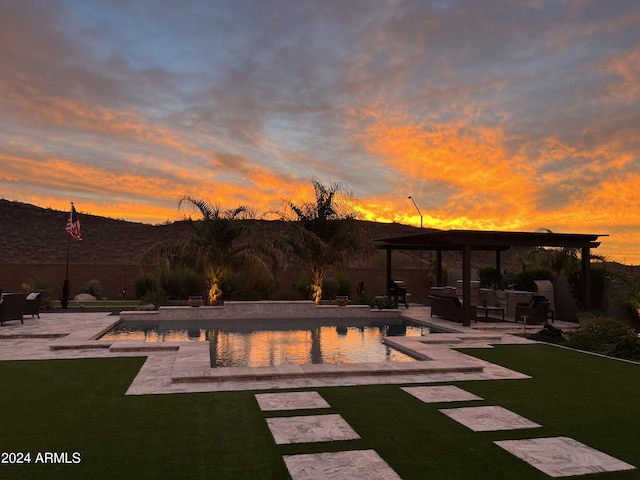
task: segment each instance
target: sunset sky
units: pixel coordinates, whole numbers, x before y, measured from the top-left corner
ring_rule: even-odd
[[[252,207],[258,216],[280,208],[283,199],[311,199],[311,179],[348,183],[357,201],[354,206],[362,219],[420,225],[420,218],[408,195],[412,195],[423,215],[424,227],[533,231],[543,227],[559,233],[609,234],[596,252],[623,263],[640,264],[640,2],[636,0],[479,0],[359,0],[109,0],[4,0],[0,2],[0,194],[3,198],[66,211],[73,200],[79,212],[155,224],[183,218],[177,202],[186,193],[229,208],[242,204]]]

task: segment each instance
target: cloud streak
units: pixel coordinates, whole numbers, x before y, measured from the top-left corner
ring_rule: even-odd
[[[620,261],[640,264],[640,138],[636,133],[640,127],[640,5],[633,1],[502,1],[302,2],[282,0],[248,2],[189,0],[178,5],[169,1],[100,2],[73,0],[11,0],[0,5],[0,188],[2,197],[65,210],[72,199],[82,212],[154,223],[180,218],[176,200],[188,193],[227,207],[249,204],[258,214],[276,209],[282,199],[310,196],[309,178],[346,181],[358,199],[354,207],[364,219],[420,224],[418,214],[406,197],[412,194],[423,213],[426,227],[534,230],[543,227],[560,232],[610,233],[598,252]]]

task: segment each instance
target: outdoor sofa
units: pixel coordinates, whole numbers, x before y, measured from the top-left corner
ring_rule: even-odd
[[[431,316],[437,315],[438,316],[445,319],[462,323],[463,321],[463,305],[457,297],[453,297],[441,295],[432,295],[434,294],[428,296],[431,309]],[[472,305],[472,318],[476,320],[476,307]]]

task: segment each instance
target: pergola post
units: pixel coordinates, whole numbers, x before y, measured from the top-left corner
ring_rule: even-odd
[[[386,252],[386,293],[384,294],[388,293],[392,285],[391,286],[392,271],[391,267],[392,253],[392,249],[387,247]]]
[[[436,285],[439,286],[444,286],[443,283],[442,259],[442,250],[438,249],[437,251],[436,249]]]
[[[590,248],[587,246],[582,247],[581,256],[582,279],[583,297],[583,309],[586,311],[590,310],[592,305],[591,292],[591,280],[590,257]]]
[[[471,300],[471,245],[465,244],[462,251],[463,257],[463,276],[462,280],[463,286],[463,326],[471,326],[472,311]]]

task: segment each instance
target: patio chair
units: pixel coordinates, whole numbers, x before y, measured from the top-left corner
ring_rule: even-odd
[[[24,324],[23,318],[26,301],[26,294],[14,293],[7,293],[2,295],[0,303],[0,324],[3,324],[8,321],[19,320]]]
[[[407,288],[404,282],[400,280],[394,280],[392,277],[388,291],[387,296],[392,299],[395,305],[396,309],[400,303],[404,304],[405,308],[409,308],[408,302],[407,300],[410,295],[407,291]]]
[[[542,324],[548,322],[548,314],[550,306],[550,302],[545,297],[539,296],[534,296],[528,304],[517,304],[515,312],[515,322],[517,323],[520,319],[524,321],[524,316],[527,316],[526,323],[529,324]]]
[[[38,290],[31,293],[26,296],[26,302],[25,306],[24,315],[31,315],[33,319],[36,315],[39,318],[40,307],[44,296],[44,290]]]

